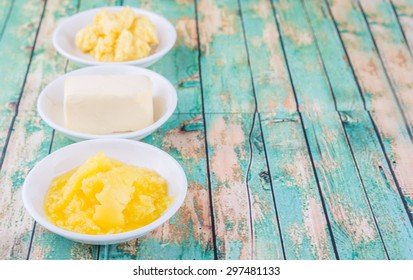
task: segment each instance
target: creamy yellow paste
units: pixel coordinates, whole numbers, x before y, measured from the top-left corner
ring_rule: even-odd
[[[76,34],[75,43],[78,48],[83,52],[91,54],[97,61],[104,62],[119,62],[133,60],[148,56],[155,45],[159,44],[155,26],[148,17],[140,15],[136,15],[131,8],[126,7],[116,13],[112,13],[107,10],[100,10],[95,17],[93,22],[81,30]]]
[[[90,234],[110,234],[128,231],[145,226],[160,217],[170,204],[172,199],[167,192],[167,183],[160,175],[153,171],[135,166],[127,165],[107,157],[102,153],[98,153],[77,168],[54,179],[46,196],[44,206],[45,211],[50,221],[59,227],[75,232]]]

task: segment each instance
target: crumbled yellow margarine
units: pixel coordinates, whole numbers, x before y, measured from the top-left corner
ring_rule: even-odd
[[[104,62],[117,62],[133,60],[145,57],[149,55],[153,46],[159,44],[155,26],[148,17],[141,15],[137,16],[131,8],[126,7],[116,13],[112,13],[107,10],[100,10],[95,17],[93,22],[81,30],[76,34],[75,43],[78,48],[82,51],[91,54],[97,61]]]
[[[127,165],[107,157],[102,153],[98,153],[77,168],[54,179],[46,196],[44,206],[45,212],[51,222],[60,227],[70,231],[89,234],[110,234],[124,232],[142,227],[152,222],[161,216],[173,199],[168,196],[166,182],[160,175],[153,171],[135,166]]]

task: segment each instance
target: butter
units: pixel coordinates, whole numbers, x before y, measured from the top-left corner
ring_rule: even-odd
[[[153,115],[152,87],[150,79],[144,76],[136,75],[87,75],[83,76],[73,76],[66,78],[64,86],[64,119],[66,128],[72,130],[79,132],[93,134],[105,134],[131,132],[145,128],[154,122]]]
[[[53,224],[70,231],[89,234],[110,234],[128,231],[142,227],[158,219],[174,199],[168,195],[167,181],[154,171],[144,168],[125,164],[116,160],[109,158],[102,152],[91,157],[81,165],[73,170],[55,178],[52,182],[49,190],[45,198],[44,209],[48,218]]]
[[[134,60],[146,57],[150,54],[153,48],[159,44],[158,37],[156,31],[156,27],[149,18],[143,15],[137,15],[130,7],[126,7],[116,13],[112,13],[104,9],[99,11],[92,23],[83,28],[76,34],[75,41],[76,46],[83,52],[88,53],[94,57],[96,61],[105,62],[118,62]]]

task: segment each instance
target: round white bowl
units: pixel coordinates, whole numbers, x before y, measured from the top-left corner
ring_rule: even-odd
[[[63,19],[53,33],[53,45],[60,54],[72,61],[81,66],[116,64],[131,65],[147,67],[153,64],[166,54],[174,45],[177,37],[175,28],[168,20],[154,13],[142,9],[130,8],[138,15],[143,15],[148,17],[153,22],[156,27],[157,33],[159,40],[159,44],[151,55],[140,59],[122,62],[97,62],[91,55],[84,53],[75,46],[75,37],[77,32],[91,23],[99,10],[105,9],[112,12],[117,12],[125,7],[119,6],[114,6],[112,7],[105,7],[97,8],[78,13],[70,17]]]
[[[52,232],[74,241],[90,244],[113,244],[123,242],[137,238],[153,230],[161,225],[174,215],[182,204],[185,198],[187,190],[187,180],[184,172],[181,166],[169,155],[163,151],[151,145],[135,141],[123,139],[98,139],[76,143],[65,147],[52,153],[37,163],[27,176],[23,186],[22,195],[24,206],[31,216],[41,225]],[[82,234],[69,231],[56,226],[49,221],[46,216],[43,208],[45,196],[53,179],[79,166],[89,158],[99,152],[103,152],[109,157],[123,162],[124,163],[146,168],[156,171],[167,181],[168,189],[168,195],[174,197],[173,202],[163,214],[155,221],[141,228],[126,232],[117,234],[98,235]]]
[[[106,66],[96,66],[83,68],[66,74],[58,78],[45,87],[39,96],[37,104],[38,112],[41,118],[50,126],[75,141],[103,138],[119,138],[140,140],[153,132],[168,120],[176,108],[177,102],[177,95],[174,86],[164,77],[150,70],[133,66],[117,65],[108,65]],[[151,125],[143,129],[131,132],[124,133],[102,134],[90,134],[78,132],[65,128],[64,123],[64,115],[63,111],[64,97],[64,81],[68,76],[83,75],[132,75],[130,74],[144,75],[148,77],[152,82],[154,118],[155,122]]]

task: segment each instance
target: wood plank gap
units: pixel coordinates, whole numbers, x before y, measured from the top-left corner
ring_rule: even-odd
[[[249,209],[251,229],[252,245],[252,249],[251,256],[253,256],[254,248],[254,225],[252,215],[252,209],[251,194],[249,186],[249,180],[248,180],[253,158],[252,137],[253,132],[255,127],[255,123],[258,115],[259,129],[260,127],[260,134],[262,138],[265,158],[268,172],[269,176],[269,183],[270,183],[273,202],[276,218],[278,230],[280,235],[280,239],[283,256],[284,260],[286,257],[282,234],[280,227],[279,217],[277,209],[273,186],[270,170],[267,152],[265,145],[264,135],[262,130],[261,119],[259,115],[259,109],[257,97],[256,92],[256,88],[252,71],[249,46],[246,34],[242,4],[241,0],[238,0],[241,22],[242,31],[247,55],[247,60],[250,76],[252,87],[255,106],[251,129],[249,134],[249,138],[250,158],[247,170],[247,175],[245,180],[247,188]]]
[[[205,146],[206,160],[207,178],[209,195],[211,224],[213,244],[214,254],[214,259],[216,260],[218,259],[216,231],[215,225],[214,210],[212,194],[210,172],[210,166],[208,149],[207,136],[206,120],[205,111],[205,104],[203,82],[202,78],[201,51],[201,45],[200,38],[199,25],[198,0],[194,0],[195,20],[196,29],[197,35],[198,58],[199,76],[200,82],[202,113],[204,132],[204,140]]]
[[[28,251],[27,255],[26,260],[30,260],[30,255],[32,246],[35,233],[37,223],[38,222],[34,221],[33,227],[30,240],[29,244]]]
[[[249,140],[248,138],[249,143],[250,155],[247,169],[245,178],[245,182],[248,196],[248,204],[250,228],[251,240],[252,240],[251,245],[251,255],[253,258],[255,250],[254,226],[252,214],[252,210],[251,193],[249,183],[249,176],[251,169],[253,158],[252,136],[255,126],[256,116],[258,112],[258,104],[257,100],[256,93],[252,71],[251,66],[250,55],[249,51],[248,44],[245,32],[245,27],[243,15],[242,5],[240,0],[238,0],[239,11],[240,15],[242,32],[247,55],[247,61],[253,93],[254,103],[254,107],[255,105],[251,128],[249,134]],[[269,169],[268,163],[266,168]],[[266,153],[265,155],[266,159],[267,157]]]
[[[32,231],[29,245],[28,249],[27,258],[25,259],[29,260],[30,258],[31,251],[34,237],[37,223],[35,220],[34,222]],[[50,143],[49,148],[48,154],[50,154],[52,150],[53,142],[55,134],[55,130],[53,129]]]
[[[365,194],[368,205],[373,217],[374,223],[377,228],[380,239],[383,245],[386,256],[389,261],[390,259],[381,231],[376,218],[369,198],[366,190],[365,187],[362,177],[361,178],[359,167],[355,158],[354,152],[349,139],[346,129],[344,128],[342,116],[339,114],[340,119],[341,123],[342,129],[344,132],[345,138],[350,150],[351,155],[357,171],[357,174],[361,183],[364,194]]]
[[[249,176],[251,169],[253,158],[252,136],[254,130],[257,112],[256,110],[253,115],[251,129],[249,133],[249,145],[250,153],[248,165],[246,173],[245,180],[246,187],[248,199],[248,205],[249,217],[250,227],[251,241],[252,239],[251,246],[251,257],[253,258],[255,250],[255,245],[254,247],[255,242],[253,217],[252,216],[252,210],[251,193],[249,183]]]
[[[269,181],[271,188],[271,192],[273,201],[277,224],[279,232],[282,250],[284,260],[286,260],[286,255],[284,242],[281,228],[281,224],[280,224],[278,211],[277,206],[274,189],[272,179],[271,171],[270,169],[266,145],[265,142],[265,138],[264,138],[262,125],[261,116],[259,112],[258,115],[258,120],[260,128],[262,140],[263,142],[263,147],[265,156],[266,164],[268,168],[268,173]]]
[[[40,29],[45,13],[47,2],[47,0],[45,0],[44,3],[41,16],[39,22],[34,41],[31,50],[29,62],[26,70],[24,79],[22,84],[20,93],[16,103],[16,109],[12,118],[6,138],[5,142],[0,159],[0,170],[2,169],[7,149],[13,129],[19,110],[20,101],[21,101],[28,75],[31,64],[33,59],[33,55]]]
[[[384,147],[383,140],[371,114],[371,112],[367,111],[368,114],[373,126],[375,132],[379,140],[380,145],[383,152],[385,156],[386,161],[389,167],[389,169],[393,178],[399,194],[403,203],[405,209],[408,215],[410,221],[413,227],[413,213],[410,212],[409,207],[406,200],[394,171],[393,167]]]
[[[411,129],[408,124],[407,117],[406,119],[405,113],[401,106],[400,101],[397,95],[396,95],[392,80],[390,78],[386,68],[379,50],[377,46],[376,41],[374,37],[367,18],[362,6],[358,0],[356,1],[355,1],[359,8],[361,12],[363,18],[367,27],[368,32],[372,40],[373,45],[381,64],[388,83],[390,87],[392,94],[394,97],[398,108],[401,113],[402,119],[403,119],[403,123],[405,126],[410,139],[413,144],[413,137]]]
[[[15,1],[13,0],[7,13],[7,15],[2,28],[0,32],[0,40],[1,40],[3,35],[8,22],[11,14],[11,12],[14,6]]]
[[[338,111],[337,101],[333,91],[329,76],[322,56],[320,50],[318,42],[316,37],[315,34],[313,26],[309,18],[308,12],[305,3],[304,5],[304,0],[301,0],[301,1],[306,18],[311,31],[311,34],[315,44],[317,51],[319,58],[320,56],[320,60],[323,70],[324,74],[326,78],[331,95],[333,99],[335,110]]]
[[[408,41],[402,25],[400,20],[399,15],[396,10],[396,8],[393,2],[393,0],[389,0],[389,3],[392,9],[398,24],[402,35],[405,43],[406,45],[410,55],[413,60],[413,54],[411,49],[410,49]]]
[[[302,114],[298,108],[298,113],[302,130],[306,144],[308,154],[310,158],[312,170],[315,177],[320,198],[329,233],[331,239],[335,257],[338,261],[340,259],[339,256],[334,236],[332,230],[331,224],[329,219],[327,209],[325,204],[325,200],[322,193],[319,179],[316,171],[312,154],[309,146],[308,137],[305,131]],[[271,2],[274,18],[278,32],[280,35],[280,42],[283,53],[285,54],[285,49],[282,35],[279,22],[277,16],[275,9],[272,3],[272,0],[268,0]],[[298,100],[291,73],[287,57],[284,55],[285,60],[287,69],[290,79],[291,86],[293,91],[295,100],[298,107]]]
[[[326,3],[327,10],[334,24],[335,30],[338,35],[338,37],[340,41],[346,57],[346,59],[349,65],[356,84],[358,89],[358,91],[363,102],[364,106],[364,110],[368,110],[366,105],[366,101],[363,94],[361,93],[363,92],[360,85],[356,75],[355,72],[355,71],[350,59],[344,43],[338,28],[337,23],[335,20],[329,4],[327,0],[324,0],[325,5]]]
[[[388,252],[383,239],[382,234],[379,227],[371,205],[370,200],[368,196],[365,188],[364,183],[360,175],[360,171],[355,158],[354,153],[352,148],[346,131],[344,128],[341,116],[339,115],[341,122],[342,129],[344,132],[346,142],[350,150],[353,161],[357,171],[357,175],[360,181],[370,210],[372,214],[373,220],[378,230],[379,236],[384,248],[387,259],[390,259]],[[304,7],[304,11],[308,22],[310,26],[318,53],[321,58],[321,62],[323,67],[324,72],[326,76],[328,85],[330,90],[332,94],[335,105],[336,110],[338,113],[338,109],[336,99],[334,95],[334,91],[323,59],[321,55],[319,46],[315,35],[313,27],[309,18],[308,12],[303,0],[301,0]],[[318,143],[317,141],[317,145],[319,145]],[[321,155],[321,150],[320,153]]]

